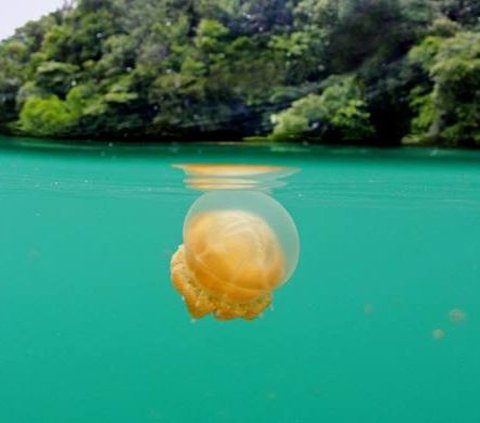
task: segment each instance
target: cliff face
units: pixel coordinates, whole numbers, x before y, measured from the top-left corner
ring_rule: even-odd
[[[308,140],[315,142],[397,144],[407,137],[410,142],[430,142],[453,145],[474,145],[480,141],[479,129],[480,49],[479,26],[480,8],[476,1],[436,0],[264,0],[260,1],[190,0],[80,0],[73,5],[20,28],[13,37],[0,43],[0,131],[38,136],[86,138],[123,137],[131,139],[241,139],[247,136],[266,135],[276,140]]]

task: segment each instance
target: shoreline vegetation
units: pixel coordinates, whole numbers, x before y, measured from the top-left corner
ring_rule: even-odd
[[[480,147],[480,2],[476,0],[99,0],[77,0],[57,11],[17,29],[16,34],[0,43],[0,134],[77,140],[174,141],[183,142],[209,140],[296,142],[377,146],[428,145],[451,147]]]

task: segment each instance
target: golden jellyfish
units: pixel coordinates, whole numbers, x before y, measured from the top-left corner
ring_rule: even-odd
[[[443,329],[439,328],[433,330],[432,335],[434,339],[438,341],[442,340],[445,336],[445,333]]]
[[[466,319],[466,314],[463,310],[458,308],[455,308],[449,311],[449,318],[452,323],[458,324],[463,323]]]
[[[272,302],[273,291],[289,279],[296,267],[299,255],[299,239],[296,227],[291,217],[281,204],[266,194],[255,191],[222,190],[206,193],[195,201],[186,216],[183,231],[183,242],[174,254],[171,261],[171,273],[173,284],[184,300],[191,315],[196,319],[212,313],[216,319],[224,320],[239,318],[250,320],[261,314]]]

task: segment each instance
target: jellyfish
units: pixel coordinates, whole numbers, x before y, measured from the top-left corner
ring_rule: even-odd
[[[183,231],[183,242],[171,258],[171,275],[174,286],[183,298],[189,311],[193,318],[200,318],[211,313],[216,319],[225,320],[239,318],[251,320],[257,317],[272,303],[273,291],[287,281],[295,270],[299,255],[299,239],[297,230],[292,218],[280,203],[264,193],[253,191],[214,191],[203,195],[195,201],[186,216]]]
[[[466,319],[466,314],[463,310],[458,308],[455,308],[449,311],[449,318],[452,323],[458,324],[463,323]]]
[[[445,333],[443,329],[439,328],[433,330],[432,335],[434,339],[438,341],[443,339],[445,337]]]

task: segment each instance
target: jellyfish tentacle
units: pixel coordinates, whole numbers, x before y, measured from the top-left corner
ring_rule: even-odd
[[[266,293],[257,297],[253,300],[244,302],[232,303],[229,297],[225,295],[211,295],[206,291],[202,290],[195,282],[185,265],[184,259],[185,249],[182,244],[172,258],[172,278],[174,285],[177,290],[183,297],[191,315],[196,318],[200,318],[212,312],[216,318],[220,320],[228,320],[239,317],[249,320],[253,319],[271,304],[271,293]]]

